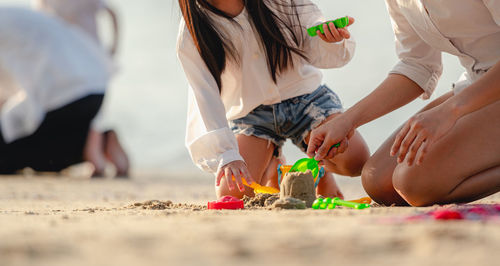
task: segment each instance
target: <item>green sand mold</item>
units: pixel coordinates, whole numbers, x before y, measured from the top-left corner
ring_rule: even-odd
[[[346,27],[349,23],[349,19],[347,16],[332,21],[328,21],[324,23],[314,26],[306,30],[311,37],[315,37],[317,34],[318,29],[323,35],[324,33],[323,25],[332,23],[334,24],[336,28],[342,28]]]
[[[337,205],[338,206],[342,206],[360,210],[363,209],[370,208],[370,204],[352,202],[348,201],[341,200],[340,198],[336,197],[332,199],[330,198],[319,198],[315,200],[312,206],[313,209],[335,209]]]
[[[319,161],[318,161],[313,158],[302,158],[304,159],[299,159],[292,167],[289,172],[301,172],[305,173],[309,169],[312,173],[314,178],[317,178],[319,173]],[[339,147],[341,143],[333,144],[331,148],[330,146],[330,150],[335,147]]]

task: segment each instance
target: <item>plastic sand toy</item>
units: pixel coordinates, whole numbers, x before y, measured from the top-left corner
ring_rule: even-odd
[[[281,181],[287,173],[291,170],[292,166],[293,165],[285,165],[279,164],[277,169],[278,173],[278,184],[281,184]],[[324,177],[325,173],[325,170],[323,166],[319,167],[319,172],[318,177],[315,177],[314,179],[314,183],[315,187],[317,187],[321,178]]]
[[[351,202],[362,203],[371,204],[372,200],[370,197],[364,197],[359,199],[353,200],[348,200]]]
[[[308,34],[312,37],[316,36],[318,29],[323,35],[324,33],[323,25],[332,23],[334,24],[336,28],[342,28],[346,27],[349,23],[349,19],[347,16],[332,21],[328,21],[318,25],[312,27],[308,29],[307,30]]]
[[[219,200],[211,202],[208,202],[208,209],[217,210],[225,209],[229,210],[244,209],[244,202],[241,200],[235,197],[231,196],[224,196],[219,199]]]
[[[348,201],[341,200],[340,198],[336,197],[334,199],[328,198],[319,198],[315,200],[312,206],[313,209],[335,209],[337,205],[338,206],[342,206],[351,208],[356,209],[365,209],[370,207],[370,205],[365,203],[360,203]]]
[[[299,159],[291,168],[288,172],[305,172],[310,169],[316,182],[316,180],[320,171],[319,165],[319,161],[313,158],[302,158],[304,159]],[[341,143],[333,144],[331,148],[330,146],[330,150],[335,147],[339,147]]]
[[[242,178],[242,181],[244,185],[249,187],[253,189],[255,193],[272,194],[280,193],[279,189],[277,189],[273,187],[269,187],[263,186],[255,182],[254,182],[250,184],[247,182],[245,178]],[[233,181],[235,181],[235,177],[233,175],[232,177]]]

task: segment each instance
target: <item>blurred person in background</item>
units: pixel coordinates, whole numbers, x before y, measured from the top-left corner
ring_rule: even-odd
[[[0,91],[2,95],[2,102],[0,118],[0,174],[12,174],[24,168],[29,167],[37,171],[59,171],[74,164],[82,162],[90,125],[100,108],[112,73],[112,67],[107,54],[88,36],[72,29],[60,21],[38,12],[21,8],[0,7],[0,71]]]
[[[119,29],[117,16],[114,10],[103,0],[32,0],[32,5],[35,9],[50,15],[60,20],[74,28],[89,36],[103,49],[105,49],[99,34],[97,18],[100,12],[108,14],[111,19],[113,28],[113,40],[110,49],[105,52],[111,61],[118,49]],[[128,177],[129,167],[129,159],[119,140],[118,135],[115,130],[111,129],[103,124],[102,119],[102,112],[99,112],[93,122],[89,132],[86,146],[84,152],[84,159],[89,162],[94,166],[94,176],[104,176],[106,167],[108,161],[115,167],[117,176]]]

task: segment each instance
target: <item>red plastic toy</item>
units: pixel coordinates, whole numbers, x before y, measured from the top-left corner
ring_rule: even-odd
[[[208,202],[208,209],[218,210],[225,209],[234,210],[239,209],[243,209],[244,207],[244,202],[241,200],[235,197],[231,196],[224,196],[219,199],[219,200],[211,202]]]

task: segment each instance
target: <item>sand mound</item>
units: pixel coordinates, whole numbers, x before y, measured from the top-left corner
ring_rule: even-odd
[[[314,185],[314,182],[311,171],[308,170],[306,173],[298,172],[287,173],[284,177],[280,187],[280,199],[284,199],[290,197],[304,201],[305,201],[307,207],[311,207],[316,197]]]

